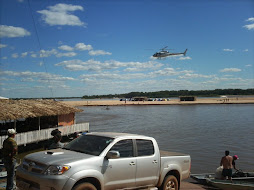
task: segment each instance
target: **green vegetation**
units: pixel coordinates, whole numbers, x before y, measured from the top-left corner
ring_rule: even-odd
[[[193,96],[210,97],[214,97],[224,95],[254,95],[254,89],[245,89],[247,90],[239,89],[217,89],[213,90],[199,90],[195,91],[191,90],[192,91],[187,90],[171,91],[167,91],[147,92],[132,92],[124,94],[118,94],[100,95],[84,96],[81,98],[88,99],[95,99],[102,98],[100,99],[107,98],[112,98],[116,97],[121,98],[143,97],[156,98],[177,97],[182,96]]]

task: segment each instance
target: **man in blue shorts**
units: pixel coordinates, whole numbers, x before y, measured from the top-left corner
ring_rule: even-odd
[[[227,149],[225,152],[225,157],[224,155],[221,159],[220,166],[223,166],[223,170],[222,173],[223,179],[233,180],[232,179],[232,167],[233,157],[229,155],[229,151]]]

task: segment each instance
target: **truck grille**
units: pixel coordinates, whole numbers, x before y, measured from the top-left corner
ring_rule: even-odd
[[[24,159],[22,164],[22,168],[26,170],[34,173],[38,173],[42,174],[46,168],[47,166],[44,164],[34,161],[28,159]]]
[[[17,185],[23,182],[27,183],[28,185],[29,183],[29,189],[40,189],[40,185],[38,183],[28,180],[25,179],[17,175],[16,178]]]

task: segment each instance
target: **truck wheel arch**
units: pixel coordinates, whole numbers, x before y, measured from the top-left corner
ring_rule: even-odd
[[[165,182],[169,176],[174,176],[172,177],[176,178],[178,185],[177,187],[179,188],[175,190],[179,190],[180,188],[180,180],[181,182],[180,177],[180,173],[176,170],[172,170],[168,172],[165,177],[160,187],[158,188],[161,190],[163,190],[163,185],[164,187]]]
[[[72,190],[76,190],[74,189],[81,184],[88,183],[92,184],[97,190],[101,190],[101,185],[98,179],[91,177],[87,178],[81,179],[80,180],[76,182],[72,189]]]
[[[177,178],[173,175],[169,175],[167,176],[166,176],[162,185],[160,189],[162,190],[166,190],[170,189],[179,190],[179,184]]]

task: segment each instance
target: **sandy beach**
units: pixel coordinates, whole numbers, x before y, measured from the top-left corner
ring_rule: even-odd
[[[81,101],[62,101],[65,103],[72,106],[117,106],[138,105],[182,105],[211,104],[254,104],[254,97],[235,97],[224,99],[226,98],[221,98],[217,97],[219,98],[197,98],[196,101],[181,101],[178,99],[173,99],[166,101],[130,101],[110,100],[85,100],[85,99]]]

